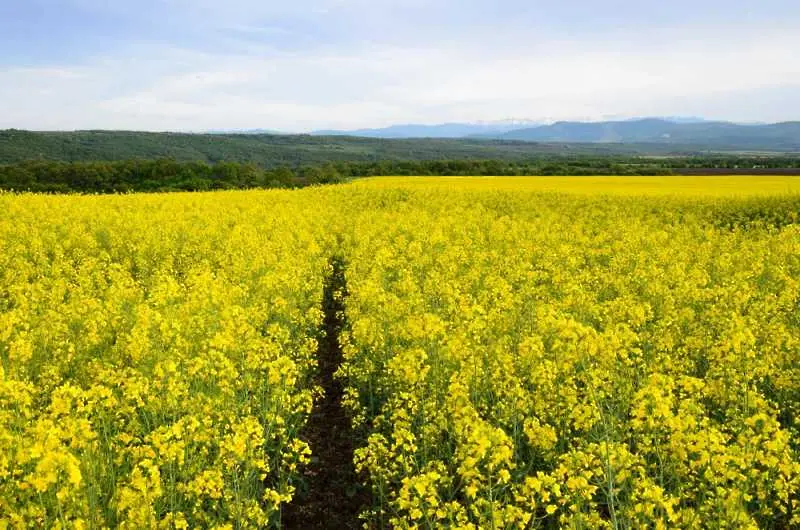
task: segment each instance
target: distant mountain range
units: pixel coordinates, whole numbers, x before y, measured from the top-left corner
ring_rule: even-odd
[[[529,120],[509,119],[496,121],[468,123],[418,124],[401,124],[380,128],[369,128],[349,130],[316,130],[309,133],[314,136],[350,136],[370,138],[385,138],[389,139],[408,138],[497,138],[514,131],[542,127],[552,122],[541,120]],[[704,122],[704,118],[692,117],[675,117],[644,118],[646,119],[661,120],[677,124],[698,123]],[[263,129],[231,131],[230,130],[210,131],[214,133],[229,133],[233,132],[245,134],[262,133],[274,133],[274,131]],[[633,118],[619,122],[633,122],[642,120],[642,118]]]
[[[563,121],[550,124],[523,125],[515,122],[491,124],[397,125],[385,128],[344,131],[317,131],[311,134],[318,136],[351,136],[375,138],[459,138],[509,140],[548,143],[658,144],[666,145],[695,146],[710,149],[747,149],[790,151],[800,150],[800,122],[787,122],[771,124],[742,124],[719,121],[706,121],[700,118],[647,118],[612,121],[588,122]]]
[[[489,137],[501,139],[546,142],[615,143],[635,143],[694,144],[731,147],[746,146],[754,146],[780,148],[800,148],[800,122],[790,122],[762,125],[746,125],[724,122],[678,123],[661,119],[642,119],[633,121],[617,121],[590,123],[570,122],[558,122],[554,124],[516,130]]]

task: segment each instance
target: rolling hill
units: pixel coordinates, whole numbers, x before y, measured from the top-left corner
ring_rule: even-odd
[[[543,156],[673,154],[693,154],[702,151],[693,146],[655,145],[538,143],[514,140],[472,139],[389,139],[329,136],[253,134],[205,134],[110,131],[38,132],[11,130],[0,131],[0,165],[30,160],[71,161],[108,161],[138,159],[169,158],[178,161],[227,162],[249,162],[265,168],[284,166],[316,165],[328,162],[360,162],[438,160],[486,160],[519,161]]]
[[[544,156],[609,155],[687,155],[716,153],[800,153],[800,121],[765,125],[743,125],[724,122],[680,122],[651,118],[638,120],[587,123],[565,122],[461,138],[435,138],[434,134],[455,134],[462,125],[421,126],[420,134],[428,134],[426,138],[391,138],[344,135],[289,135],[258,133],[229,133],[213,134],[110,131],[36,132],[12,129],[0,132],[0,165],[28,160],[91,161],[168,158],[178,161],[228,162],[248,162],[263,167],[314,165],[329,162],[352,162],[489,159],[515,161]]]

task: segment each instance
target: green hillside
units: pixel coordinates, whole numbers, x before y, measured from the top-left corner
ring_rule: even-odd
[[[170,158],[179,161],[199,161],[211,163],[222,161],[252,163],[265,168],[351,161],[362,162],[387,161],[492,159],[507,161],[519,161],[545,155],[581,155],[690,154],[702,152],[702,147],[688,145],[600,144],[535,143],[516,140],[468,139],[388,139],[299,135],[241,134],[202,134],[111,131],[35,132],[16,130],[0,131],[0,163],[12,163],[28,160],[76,161],[112,161],[136,159]]]

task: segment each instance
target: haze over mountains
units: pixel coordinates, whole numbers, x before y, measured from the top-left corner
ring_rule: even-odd
[[[743,124],[720,121],[708,121],[698,118],[643,118],[639,119],[595,122],[577,122],[563,121],[550,124],[530,124],[526,126],[517,123],[479,124],[397,125],[384,128],[346,131],[315,131],[311,135],[344,136],[354,136],[378,138],[463,138],[568,143],[650,143],[701,146],[711,148],[741,149],[800,150],[800,122],[787,122],[771,124]]]
[[[489,136],[500,135],[521,129],[543,124],[532,120],[505,120],[496,122],[482,123],[449,123],[429,125],[415,124],[394,125],[383,128],[372,128],[352,130],[325,130],[313,131],[311,135],[324,136],[356,136],[372,138],[463,138],[473,136]]]
[[[633,143],[652,142],[678,144],[700,144],[726,146],[760,144],[781,147],[800,145],[800,122],[790,122],[761,125],[748,125],[725,122],[715,122],[679,123],[662,119],[643,119],[632,121],[618,121],[591,123],[561,122],[533,128],[515,130],[495,137],[505,139],[546,142]]]
[[[520,120],[510,119],[487,122],[459,122],[436,124],[398,124],[380,128],[371,128],[336,130],[332,129],[320,130],[314,130],[310,134],[317,136],[356,136],[372,138],[465,138],[469,137],[482,138],[497,138],[521,130],[533,129],[557,123],[551,120]],[[668,118],[640,118],[644,119],[661,119],[675,123],[696,123],[706,121],[701,118],[686,117]],[[585,122],[576,121],[563,123],[602,123],[606,122]],[[639,121],[634,119],[626,121]]]

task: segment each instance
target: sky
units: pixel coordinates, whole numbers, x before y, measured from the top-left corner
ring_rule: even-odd
[[[0,0],[0,127],[45,130],[106,129],[196,131],[227,129],[266,129],[292,132],[386,126],[391,124],[495,121],[512,119],[540,121],[621,119],[642,116],[692,116],[746,122],[800,121],[800,2],[794,0],[149,0]]]

